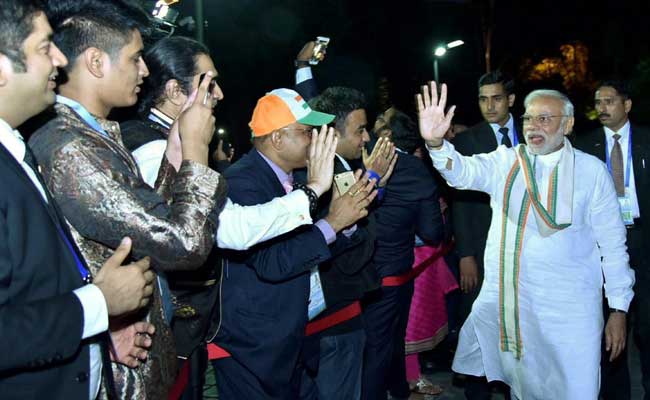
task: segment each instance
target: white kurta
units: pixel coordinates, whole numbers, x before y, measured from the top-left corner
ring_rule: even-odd
[[[453,367],[456,372],[478,376],[487,376],[488,380],[501,380],[510,386],[514,398],[529,400],[597,400],[599,389],[599,369],[603,326],[602,307],[603,275],[605,280],[605,291],[610,307],[627,310],[633,295],[634,273],[629,267],[625,243],[626,230],[621,218],[613,182],[604,164],[596,158],[576,150],[572,225],[548,237],[542,237],[538,232],[533,210],[529,213],[523,243],[519,276],[519,315],[523,350],[521,360],[516,360],[513,353],[500,351],[499,310],[499,253],[505,180],[516,159],[515,150],[501,146],[491,153],[465,157],[456,152],[450,143],[445,142],[442,149],[429,151],[434,164],[450,185],[458,188],[484,191],[490,195],[493,214],[485,252],[483,286],[461,331]],[[535,176],[542,200],[546,198],[548,178],[560,155],[560,151],[536,158]]]

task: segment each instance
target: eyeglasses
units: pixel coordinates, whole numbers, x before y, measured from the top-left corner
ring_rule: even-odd
[[[302,128],[304,129],[298,128],[284,127],[286,128],[281,128],[280,130],[292,131],[296,132],[301,133],[304,135],[311,137],[313,128],[312,127]]]
[[[564,117],[568,115],[540,115],[536,116],[530,115],[522,115],[521,118],[523,125],[531,125],[534,123],[544,127],[548,126],[551,122],[553,118],[560,117]]]

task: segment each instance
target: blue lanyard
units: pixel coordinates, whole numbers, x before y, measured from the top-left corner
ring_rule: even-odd
[[[105,130],[101,126],[93,116],[79,103],[73,100],[57,94],[56,102],[63,104],[73,109],[76,114],[88,125],[94,130],[99,133],[105,137],[109,137]]]
[[[632,161],[632,130],[630,125],[628,137],[628,155],[627,164],[625,172],[625,187],[629,189],[630,173]],[[609,150],[607,137],[605,143],[606,161],[607,167],[611,175],[612,174],[611,159],[610,151]]]
[[[58,231],[72,254],[76,264],[78,270],[84,283],[91,283],[91,277],[89,271],[85,267],[79,258],[74,248],[70,242],[60,226],[57,226]]]
[[[73,109],[82,120],[96,131],[106,137],[108,136],[104,129],[99,124],[93,116],[79,103],[73,100],[57,94],[56,101]],[[57,226],[59,233],[73,256],[79,273],[80,273],[82,280],[86,283],[91,283],[91,277],[90,273],[79,258],[76,251],[65,234],[61,226]],[[65,223],[65,220],[60,222]]]
[[[513,120],[513,126],[512,130],[513,136],[513,147],[517,146],[519,144],[518,139],[517,131]]]

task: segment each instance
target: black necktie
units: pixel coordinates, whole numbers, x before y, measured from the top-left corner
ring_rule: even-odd
[[[509,148],[512,147],[512,144],[508,134],[509,129],[506,127],[502,127],[497,131],[502,134],[501,145],[504,145]]]
[[[27,144],[25,144],[25,150],[24,161],[29,165],[39,178],[39,182],[41,180],[39,174],[38,165],[36,161],[35,157],[33,153]]]

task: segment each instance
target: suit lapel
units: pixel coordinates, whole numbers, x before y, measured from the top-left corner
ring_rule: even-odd
[[[85,260],[77,246],[67,225],[61,214],[55,201],[52,197],[47,187],[40,176],[38,171],[34,171],[37,175],[46,194],[48,202],[45,202],[40,191],[37,188],[34,183],[22,167],[3,145],[0,144],[0,160],[20,178],[37,199],[36,201],[43,206],[55,227],[60,228],[61,234],[66,236],[66,238],[78,256],[79,259],[85,268],[88,269]],[[80,279],[78,272],[75,277]]]
[[[260,183],[264,182],[267,188],[272,192],[274,197],[284,196],[286,192],[282,184],[271,167],[254,147],[249,153],[253,162],[256,167],[256,172],[260,174]]]
[[[54,223],[58,225],[58,219],[51,205],[52,201],[48,188],[44,184],[42,179],[39,175],[39,171],[34,171],[42,185],[48,199],[49,204],[43,199],[41,193],[27,174],[23,168],[18,162],[4,146],[5,145],[0,145],[0,156],[4,159],[5,163],[25,184],[34,195],[37,196],[39,202],[43,206]]]
[[[498,145],[494,132],[489,124],[485,120],[479,130],[479,134],[477,138],[477,149],[476,153],[488,153],[496,149]]]
[[[4,159],[4,163],[20,177],[28,188],[38,199],[37,201],[44,207],[54,225],[61,230],[61,234],[66,236],[66,238],[76,253],[83,266],[88,269],[86,262],[74,239],[64,218],[62,213],[44,181],[38,171],[34,171],[44,189],[48,202],[43,199],[41,193],[22,167],[3,145],[0,144],[0,159]]]
[[[334,161],[334,173],[336,174],[346,172],[348,171],[340,160],[337,156],[335,156]]]
[[[607,150],[606,139],[606,135],[603,127],[597,130],[598,134],[594,140],[594,150],[593,154],[597,156],[601,161],[606,162],[606,154]]]
[[[648,157],[647,145],[648,146],[646,134],[642,129],[635,125],[631,125],[631,129],[633,133],[632,142],[633,147],[632,152],[633,157],[634,173],[635,182],[637,187],[637,191],[639,191],[647,176],[647,172],[650,165],[646,165],[650,160]]]

